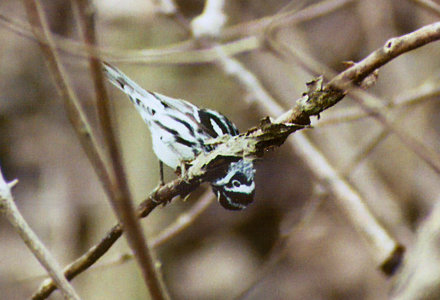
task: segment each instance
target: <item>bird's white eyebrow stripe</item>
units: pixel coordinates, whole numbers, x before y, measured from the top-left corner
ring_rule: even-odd
[[[229,188],[225,186],[224,189],[225,191],[237,193],[242,193],[249,194],[255,190],[255,184],[253,180],[251,184],[252,185],[247,185],[243,184],[238,187],[235,187]]]
[[[222,136],[224,134],[223,131],[214,119],[210,119],[210,122],[213,129],[218,135],[218,136]]]

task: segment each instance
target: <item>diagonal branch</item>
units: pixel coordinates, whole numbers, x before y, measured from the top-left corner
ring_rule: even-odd
[[[60,290],[65,299],[79,300],[80,298],[65,277],[58,263],[28,224],[19,211],[15,204],[10,190],[17,181],[14,181],[8,184],[4,179],[0,169],[0,214],[5,216],[37,259],[45,269]]]

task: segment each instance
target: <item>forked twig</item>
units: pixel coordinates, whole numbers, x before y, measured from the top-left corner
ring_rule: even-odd
[[[49,251],[37,236],[20,213],[14,202],[10,189],[17,181],[9,183],[6,182],[0,169],[0,213],[6,217],[39,262],[44,267],[63,295],[65,299],[79,300],[80,298],[76,292],[64,276],[62,269]]]

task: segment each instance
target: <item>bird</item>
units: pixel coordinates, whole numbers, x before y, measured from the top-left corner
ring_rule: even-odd
[[[224,115],[214,110],[199,107],[185,100],[170,97],[144,89],[132,80],[117,68],[107,63],[103,63],[103,71],[109,81],[126,94],[147,125],[151,134],[153,151],[158,158],[162,168],[162,163],[177,171],[180,167],[181,172],[185,163],[193,160],[202,152],[207,153],[215,149],[210,140],[226,135],[235,136],[239,134],[237,127]],[[253,202],[255,191],[255,170],[252,160],[240,157],[230,162],[225,172],[221,172],[218,176],[210,180],[211,187],[219,202],[225,209],[238,211],[243,209]],[[161,170],[161,178],[164,175]]]

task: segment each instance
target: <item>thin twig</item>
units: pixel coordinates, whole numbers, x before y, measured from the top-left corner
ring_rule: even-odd
[[[61,267],[28,224],[19,211],[14,202],[10,189],[12,184],[6,182],[0,169],[0,213],[5,216],[20,236],[24,242],[47,272],[60,290],[65,299],[72,299],[79,300],[80,298],[71,285],[64,276]]]
[[[345,177],[348,177],[360,163],[366,159],[371,152],[382,142],[389,136],[390,132],[388,129],[383,129],[381,128],[380,132],[376,133],[374,137],[370,139],[367,145],[363,146],[361,151],[357,153],[353,158],[349,159],[347,165],[341,169],[340,173]]]
[[[146,284],[149,289],[152,298],[157,300],[168,299],[169,297],[164,285],[150,249],[147,244],[139,222],[136,217],[134,208],[126,177],[119,146],[114,133],[110,113],[110,106],[108,96],[104,84],[104,77],[102,69],[102,63],[96,58],[90,56],[90,64],[95,90],[97,102],[98,115],[105,142],[109,149],[111,161],[110,167],[112,176],[112,197],[110,198],[113,209],[119,220],[123,225],[129,245],[141,269]],[[89,0],[76,0],[79,13],[79,21],[86,45],[96,45],[96,36],[94,22],[94,12],[91,4]]]
[[[400,94],[392,98],[393,100],[379,107],[384,107],[390,110],[398,109],[410,106],[424,103],[429,100],[431,100],[440,95],[440,88],[438,80],[429,79],[424,83],[414,89],[406,90]],[[354,108],[348,108],[340,109],[332,113],[328,114],[317,123],[313,127],[321,127],[356,121],[372,116],[368,112],[357,107]]]
[[[349,5],[358,0],[323,0],[299,10],[299,5],[293,1],[291,2],[294,10],[285,12],[278,12],[274,15],[262,18],[252,21],[246,23],[242,23],[225,28],[220,37],[229,39],[234,38],[238,38],[242,36],[255,35],[263,33],[267,30],[268,27],[277,26],[286,26],[314,20],[314,19],[328,15]]]
[[[292,220],[296,214],[290,213],[288,217],[284,219],[285,223],[291,223],[280,231],[280,235],[275,244],[271,249],[269,257],[259,269],[257,274],[254,275],[251,282],[234,297],[234,300],[239,300],[246,299],[262,280],[270,274],[270,273],[288,253],[289,246],[291,243],[289,240],[294,234],[307,229],[307,225],[310,223],[319,207],[322,202],[324,194],[319,191],[318,192],[316,187],[314,194],[303,209],[301,213],[298,214],[300,217],[298,221]]]
[[[409,0],[416,4],[439,16],[440,16],[440,5],[437,3],[431,0]]]
[[[193,223],[196,218],[201,215],[201,213],[205,211],[213,201],[214,196],[210,191],[206,191],[200,198],[192,207],[190,210],[180,215],[175,221],[166,228],[160,232],[160,234],[155,237],[151,239],[151,247],[157,247],[161,245],[175,236],[183,230]]]
[[[396,300],[413,300],[411,299],[425,300],[440,299],[440,259],[439,243],[440,235],[440,199],[437,199],[429,214],[418,227],[416,236],[418,236],[413,246],[409,251],[402,269],[397,275],[393,284],[389,299]]]
[[[95,57],[100,57],[110,62],[116,62],[152,64],[176,64],[191,63],[212,62],[217,58],[214,49],[199,49],[193,50],[195,43],[194,39],[188,40],[164,47],[156,49],[150,49],[134,50],[107,48],[93,46],[82,43],[53,34],[53,47],[58,50],[65,52],[72,56],[77,57],[88,58],[90,53]],[[254,50],[261,47],[255,36],[264,32],[265,28],[275,22],[280,24],[295,23],[299,23],[311,20],[333,12],[357,0],[328,0],[322,2],[317,5],[313,5],[299,12],[294,15],[290,12],[262,18],[248,22],[244,22],[236,25],[225,28],[221,33],[221,38],[228,40],[235,38],[238,40],[222,44],[222,49],[230,56]],[[10,30],[24,37],[36,40],[40,43],[45,43],[45,40],[38,40],[33,32],[40,30],[37,28],[32,28],[23,22],[0,13],[0,24],[6,27]],[[173,2],[169,0],[163,2]]]
[[[39,45],[45,57],[51,74],[53,75],[57,89],[61,95],[69,119],[76,133],[87,156],[99,178],[108,196],[110,193],[111,185],[104,156],[99,145],[96,141],[85,114],[81,107],[78,99],[70,86],[65,70],[54,48],[54,44],[49,33],[48,25],[45,18],[39,17],[44,15],[39,3],[31,0],[24,1],[28,17],[33,31],[39,42]]]
[[[402,54],[418,48],[440,39],[440,22],[436,22],[404,35],[390,39],[386,42],[384,46],[374,51],[364,59],[337,75],[328,83],[313,95],[308,95],[297,100],[295,106],[276,120],[279,122],[291,122],[299,124],[309,124],[311,116],[319,115],[323,111],[337,103],[345,97],[347,91],[359,84],[368,76],[372,74],[377,69]],[[314,60],[307,63],[307,67],[311,69],[315,74],[320,72],[323,66]],[[326,73],[332,74],[332,71],[325,67]],[[278,43],[272,43],[269,38],[270,45],[274,46]],[[287,52],[282,50],[279,52],[283,55]]]
[[[386,108],[377,108],[378,99],[360,89],[352,89],[350,92],[351,97],[357,101],[364,110],[365,110],[377,120],[386,128],[392,132],[411,150],[419,157],[438,174],[440,175],[440,153],[430,148],[414,137],[405,132],[393,124],[393,123]]]
[[[53,39],[53,47],[58,50],[67,53],[72,57],[87,58],[91,55],[94,57],[99,57],[109,62],[117,63],[142,64],[158,65],[202,63],[211,62],[216,59],[216,54],[215,49],[194,49],[196,42],[192,39],[163,47],[151,49],[132,50],[107,47],[101,47],[88,45],[54,34]],[[0,24],[6,27],[13,32],[26,38],[48,45],[47,41],[38,40],[37,36],[43,33],[37,28],[32,28],[21,21],[15,20],[5,15],[0,13]],[[248,52],[259,48],[260,44],[258,40],[255,36],[250,36],[231,41],[226,42],[219,46],[230,55],[235,55]],[[33,32],[38,32],[38,35],[34,35]]]

